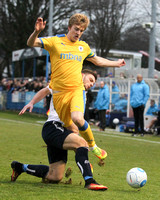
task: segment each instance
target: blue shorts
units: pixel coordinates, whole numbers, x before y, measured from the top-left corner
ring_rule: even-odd
[[[47,145],[48,159],[50,164],[53,163],[63,160],[66,164],[67,160],[67,150],[65,150],[63,149],[63,145],[64,141],[66,138],[71,132],[64,127],[62,125],[60,122],[50,121],[44,124],[42,131],[42,137],[45,142]]]

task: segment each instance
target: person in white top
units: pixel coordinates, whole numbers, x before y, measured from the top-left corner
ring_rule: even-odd
[[[107,190],[107,187],[97,183],[93,178],[93,176],[90,163],[88,159],[88,145],[86,141],[81,137],[73,132],[68,130],[63,126],[63,122],[61,122],[54,108],[53,104],[51,99],[50,109],[50,113],[47,120],[44,125],[42,131],[42,135],[43,139],[47,145],[48,158],[50,163],[49,167],[45,165],[36,165],[24,164],[14,160],[11,164],[11,167],[13,170],[11,177],[11,181],[15,181],[21,173],[25,172],[32,175],[45,179],[52,182],[57,183],[61,181],[63,177],[67,161],[67,150],[75,150],[75,159],[78,166],[81,172],[85,182],[85,188],[92,190]],[[33,105],[45,97],[48,93],[52,92],[48,86],[38,92],[28,104],[20,111],[19,115],[23,115],[28,108],[30,113],[31,111],[32,113]],[[85,73],[82,73],[84,84],[86,90],[93,86],[97,77],[95,73],[89,70],[85,70]]]

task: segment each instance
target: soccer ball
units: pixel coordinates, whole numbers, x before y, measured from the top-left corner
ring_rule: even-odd
[[[118,124],[119,123],[119,119],[118,118],[114,118],[113,121],[114,124]]]
[[[145,171],[143,169],[136,167],[137,168],[133,168],[128,171],[126,178],[127,182],[130,186],[134,188],[138,188],[142,187],[146,184],[147,180],[147,175]]]

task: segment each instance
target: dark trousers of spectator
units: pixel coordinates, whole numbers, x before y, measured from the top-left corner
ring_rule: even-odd
[[[106,124],[106,115],[105,117],[106,113],[106,110],[99,110],[98,113],[100,123],[99,127],[101,128],[99,129],[105,130]]]
[[[135,133],[138,133],[139,131],[139,127],[141,131],[139,132],[144,133],[144,108],[146,108],[142,105],[140,106],[135,108],[131,108],[133,109],[135,124]]]

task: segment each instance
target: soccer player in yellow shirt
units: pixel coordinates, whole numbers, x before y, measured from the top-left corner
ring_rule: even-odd
[[[88,123],[84,119],[84,107],[85,103],[84,100],[85,92],[82,79],[81,73],[83,65],[83,61],[85,60],[89,61],[98,66],[105,67],[120,67],[125,65],[124,59],[120,59],[116,61],[111,61],[107,59],[97,56],[92,52],[89,46],[86,42],[79,40],[83,33],[89,25],[89,21],[88,17],[83,14],[77,13],[70,17],[68,27],[68,32],[69,33],[50,37],[38,38],[40,32],[43,31],[46,25],[46,21],[43,21],[43,18],[39,17],[36,22],[34,32],[30,36],[26,44],[31,47],[41,47],[45,49],[49,52],[50,56],[51,64],[51,81],[49,86],[53,91],[53,102],[60,119],[65,123],[65,127],[75,132],[78,132],[77,126],[82,137],[87,141],[91,151],[100,159],[104,159],[107,155],[106,151],[99,148],[95,143],[94,137],[90,127]]]

